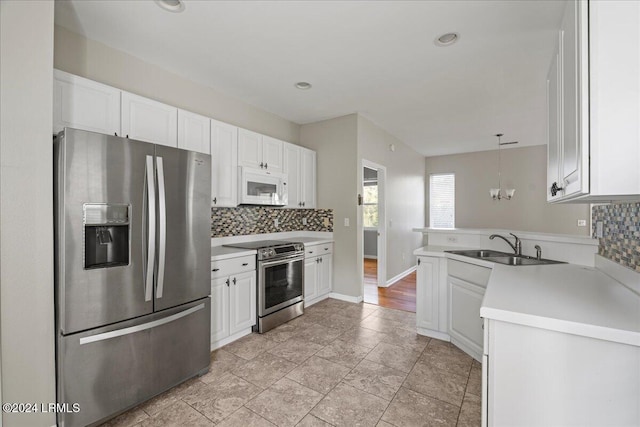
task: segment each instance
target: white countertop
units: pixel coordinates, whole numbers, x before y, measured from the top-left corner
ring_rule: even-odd
[[[429,245],[416,249],[412,255],[421,256],[443,257],[450,254],[445,254],[445,251],[458,250],[464,250],[475,249],[473,248],[469,248],[454,246]]]
[[[330,238],[308,237],[297,237],[295,238],[290,238],[289,240],[293,242],[297,242],[302,243],[306,246],[316,245],[317,244],[332,243],[334,239]]]
[[[246,249],[230,247],[222,246],[215,246],[211,248],[211,261],[216,261],[243,256],[256,255],[258,251],[254,250]]]
[[[438,246],[427,246],[413,251],[415,255],[444,257],[479,265],[492,267],[492,272],[485,293],[480,312],[481,317],[566,333],[640,346],[640,296],[603,272],[594,268],[571,264],[563,264],[532,266],[508,266],[453,254],[444,253],[445,250],[459,250],[465,248]]]

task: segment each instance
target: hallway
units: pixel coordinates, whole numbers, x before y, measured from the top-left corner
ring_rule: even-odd
[[[377,288],[377,260],[364,258],[364,302],[378,305],[382,307],[390,308],[413,312],[416,312],[416,272],[413,272],[387,288]]]

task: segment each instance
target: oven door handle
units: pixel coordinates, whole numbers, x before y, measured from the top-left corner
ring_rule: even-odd
[[[291,255],[291,256],[275,259],[277,260],[261,261],[260,260],[260,265],[263,267],[268,267],[274,265],[294,262],[299,261],[304,261],[304,255]]]

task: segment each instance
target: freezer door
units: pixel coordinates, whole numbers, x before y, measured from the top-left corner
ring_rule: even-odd
[[[157,197],[157,255],[155,299],[155,311],[161,310],[201,298],[210,294],[210,251],[211,217],[210,205],[211,193],[211,159],[209,155],[170,147],[156,146]]]
[[[153,262],[147,263],[147,258],[154,258],[155,246],[150,246],[147,236],[153,232],[154,221],[147,221],[149,214],[155,207],[154,190],[154,145],[112,136],[67,128],[55,141],[55,187],[56,281],[57,322],[60,333],[67,334],[102,326],[153,312]]]
[[[209,364],[210,310],[210,298],[205,298],[193,303],[108,327],[58,338],[58,403],[79,404],[79,412],[59,413],[58,426],[70,427],[90,425],[130,408],[208,369]]]

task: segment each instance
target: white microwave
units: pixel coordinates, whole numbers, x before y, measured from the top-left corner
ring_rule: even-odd
[[[286,206],[288,198],[287,185],[287,174],[270,172],[269,171],[240,166],[239,169],[239,204],[244,205]]]

